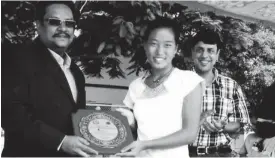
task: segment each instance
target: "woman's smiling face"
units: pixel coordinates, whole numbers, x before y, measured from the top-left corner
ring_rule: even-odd
[[[177,51],[177,45],[175,40],[175,36],[173,30],[169,28],[164,27],[162,28],[157,28],[151,31],[148,38],[147,42],[145,44],[145,50],[147,58],[149,63],[153,69],[164,69],[172,67],[172,60],[174,57]]]

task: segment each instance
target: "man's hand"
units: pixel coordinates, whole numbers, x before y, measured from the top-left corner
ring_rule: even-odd
[[[135,127],[135,120],[134,115],[130,110],[122,108],[116,108],[115,110],[119,112],[124,116],[127,118],[128,122],[131,127]]]
[[[208,110],[210,111],[205,111],[201,113],[200,120],[200,124],[208,133],[216,131],[215,126],[214,128],[214,124],[213,126],[211,122],[210,124],[211,118],[211,117],[214,113],[214,110]]]
[[[88,146],[90,144],[86,139],[76,136],[65,136],[64,140],[61,146],[61,150],[67,153],[72,155],[77,156],[90,157],[88,156],[93,155],[98,154],[98,152]]]
[[[206,131],[210,133],[213,132],[221,132],[224,128],[224,126],[228,123],[224,120],[218,119],[210,119],[210,121],[208,120],[205,121],[202,126],[203,126],[203,127]]]
[[[214,110],[208,110],[210,111],[205,111],[201,113],[200,118],[200,125],[201,125],[205,122],[207,118],[214,114]]]
[[[217,132],[221,130],[223,128],[218,128],[214,126],[214,123],[209,121],[205,121],[202,125],[203,127],[206,131],[206,132],[210,133],[213,132]]]
[[[208,111],[206,111],[201,114],[200,123],[205,130],[209,133],[214,132],[218,132],[222,131],[224,127],[227,123],[228,122],[224,119],[225,120],[219,119],[215,119],[212,117],[214,113],[214,111],[212,110]]]
[[[213,119],[212,122],[216,129],[218,129],[218,131],[220,131],[224,129],[225,125],[227,125],[227,120],[225,119]]]

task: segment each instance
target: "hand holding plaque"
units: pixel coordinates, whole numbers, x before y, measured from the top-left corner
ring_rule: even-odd
[[[141,151],[145,150],[147,145],[146,142],[147,141],[135,141],[133,142],[129,145],[125,147],[121,150],[121,153],[117,153],[116,156],[127,157],[137,157]]]
[[[133,140],[133,138],[129,124],[126,118],[116,111],[104,111],[86,110],[82,109],[77,111],[77,113],[73,114],[73,122],[74,130],[75,134],[84,138],[90,142],[90,146],[101,154],[105,155],[109,155],[117,153],[124,147],[130,144]]]
[[[88,157],[91,155],[98,155],[98,152],[89,147],[89,145],[90,143],[85,139],[81,137],[77,136],[65,136],[65,139],[64,137],[63,142],[60,149],[64,152],[65,152],[73,156],[77,156]]]

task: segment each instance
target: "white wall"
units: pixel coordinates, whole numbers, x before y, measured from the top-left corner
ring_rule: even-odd
[[[86,100],[88,101],[92,101],[98,103],[104,103],[121,104],[127,92],[127,90],[121,89],[101,88],[97,87],[87,87],[86,85]],[[102,73],[103,78],[99,78],[91,77],[86,76],[86,83],[95,84],[113,85],[118,86],[126,86],[128,87],[132,80],[133,80],[138,77],[135,74],[135,73],[128,76],[127,75],[125,79],[121,78],[117,79],[110,79],[110,78],[106,72],[106,70],[103,70]],[[129,65],[129,58],[120,58],[121,62],[122,62],[121,67],[126,73],[130,72],[126,70]]]
[[[87,100],[91,101],[95,101],[97,103],[115,104],[123,104],[123,102],[122,102],[127,92],[127,90],[121,89],[112,89],[106,88],[90,87],[86,87],[86,96]]]

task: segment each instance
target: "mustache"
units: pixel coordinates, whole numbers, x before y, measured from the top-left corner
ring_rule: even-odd
[[[53,37],[60,37],[65,35],[66,38],[70,38],[71,37],[68,33],[64,32],[61,32],[54,34]]]

